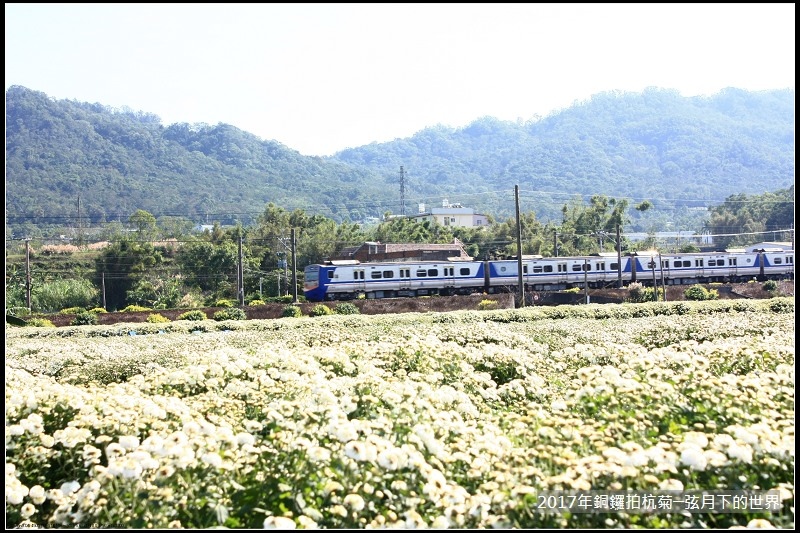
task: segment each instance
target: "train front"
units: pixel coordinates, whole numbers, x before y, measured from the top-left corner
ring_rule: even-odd
[[[325,300],[327,287],[323,279],[325,269],[322,265],[316,264],[305,266],[304,273],[304,285],[303,289],[304,295],[307,301],[316,302],[320,302]]]

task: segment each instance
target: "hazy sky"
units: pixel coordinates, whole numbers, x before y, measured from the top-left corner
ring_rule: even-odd
[[[606,91],[640,91],[648,86],[676,89],[684,96],[711,95],[728,86],[753,90],[795,88],[795,7],[793,3],[739,4],[128,4],[6,4],[6,87],[20,85],[58,99],[69,99],[157,114],[165,125],[180,122],[227,123],[259,137],[277,141],[305,155],[329,155],[346,148],[404,138],[435,124],[459,128],[483,116],[526,121]]]

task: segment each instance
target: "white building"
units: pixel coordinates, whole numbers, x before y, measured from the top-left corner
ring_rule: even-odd
[[[458,203],[449,203],[447,199],[444,199],[441,207],[435,207],[426,212],[426,204],[419,204],[419,211],[417,215],[413,215],[408,218],[420,221],[428,220],[439,224],[443,226],[466,227],[484,227],[488,226],[488,216],[477,213],[473,209],[465,207]]]

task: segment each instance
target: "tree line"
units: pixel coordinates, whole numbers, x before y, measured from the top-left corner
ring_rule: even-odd
[[[224,227],[217,223],[201,233],[193,231],[194,223],[180,217],[157,217],[139,208],[124,222],[107,223],[93,237],[93,246],[86,235],[64,253],[40,243],[11,241],[7,247],[6,307],[27,307],[29,297],[32,312],[53,312],[70,307],[102,307],[113,312],[134,305],[155,309],[208,307],[223,299],[237,301],[240,267],[246,302],[293,294],[292,280],[297,283],[298,294],[302,294],[302,270],[306,265],[324,261],[344,248],[372,241],[387,243],[453,243],[457,238],[475,259],[492,259],[517,256],[517,219],[496,220],[489,216],[488,225],[478,228],[440,225],[434,222],[387,216],[373,227],[308,214],[301,209],[289,210],[269,202],[253,225]],[[538,221],[535,212],[520,213],[522,254],[549,256],[583,255],[616,251],[616,228],[621,228],[620,250],[624,253],[659,247],[654,232],[643,241],[631,242],[624,233],[632,211],[646,211],[652,205],[647,200],[631,207],[628,200],[595,195],[586,203],[577,198],[563,205],[560,223]],[[718,248],[764,241],[762,229],[793,227],[794,186],[788,189],[756,196],[734,195],[721,205],[712,209],[706,229],[720,234]],[[665,251],[700,251],[696,243],[684,242],[672,250]],[[290,269],[296,263],[297,276]],[[295,244],[289,241],[294,232]]]

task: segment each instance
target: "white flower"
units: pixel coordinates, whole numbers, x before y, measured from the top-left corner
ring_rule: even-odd
[[[263,528],[266,529],[296,529],[296,524],[292,519],[285,517],[268,516],[264,521]]]
[[[135,436],[119,436],[119,445],[126,450],[131,450],[137,448],[139,445],[139,438]]]
[[[26,503],[21,507],[20,512],[21,516],[25,519],[30,517],[37,512],[36,507],[30,503]]]
[[[222,466],[223,462],[222,458],[219,454],[215,453],[206,453],[201,456],[201,460],[205,463],[216,468],[220,468]]]
[[[46,499],[46,494],[44,488],[40,485],[35,485],[30,488],[28,496],[30,497],[34,504],[38,505],[43,503]]]
[[[687,447],[681,452],[680,463],[688,466],[694,470],[701,471],[705,470],[707,463],[707,459],[701,448]]]
[[[355,511],[360,511],[365,508],[365,503],[364,498],[357,494],[349,494],[344,498],[343,503],[350,508]]]
[[[71,482],[66,482],[61,485],[60,490],[63,494],[68,496],[72,493],[77,491],[81,486],[79,482],[75,481],[69,481]]]

